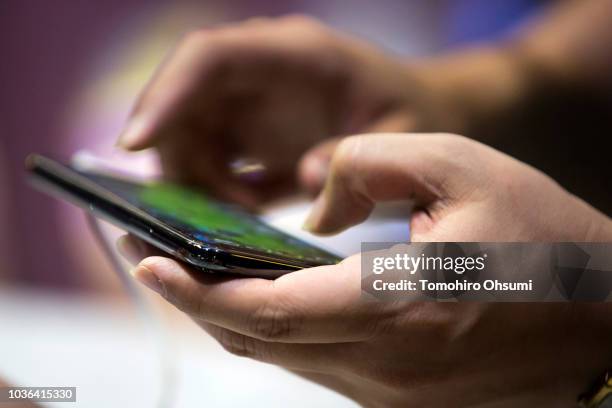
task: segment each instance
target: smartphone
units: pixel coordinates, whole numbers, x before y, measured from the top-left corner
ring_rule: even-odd
[[[35,186],[46,192],[67,200],[125,230],[192,267],[205,272],[224,272],[272,279],[294,270],[337,263],[341,260],[338,256],[300,240],[270,226],[254,215],[239,207],[218,201],[201,192],[171,183],[154,181],[142,182],[115,175],[80,170],[33,153],[26,160],[26,168],[30,174]]]

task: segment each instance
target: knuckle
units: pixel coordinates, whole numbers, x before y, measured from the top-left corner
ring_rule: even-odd
[[[462,143],[462,141],[469,141],[470,139],[458,134],[446,132],[438,133],[438,137],[442,140],[448,143]]]
[[[364,142],[366,140],[364,136],[351,136],[342,140],[338,145],[332,158],[330,175],[333,183],[347,193],[351,195],[356,204],[368,209],[372,206],[372,202],[366,196],[365,192],[368,188],[371,172],[367,170],[368,155],[365,151]]]
[[[258,16],[259,17],[252,17],[248,19],[243,23],[246,25],[256,27],[264,26],[270,24],[271,20],[271,18]]]
[[[186,293],[179,295],[175,294],[168,290],[167,295],[167,299],[173,303],[180,311],[187,314],[191,316],[199,317],[204,315],[204,301],[200,298],[188,291]]]
[[[352,174],[355,165],[358,159],[359,151],[362,140],[362,136],[350,136],[341,140],[335,150],[332,160],[332,169],[337,175],[342,177]]]
[[[256,340],[247,336],[227,330],[221,330],[219,334],[216,338],[222,348],[231,354],[241,357],[245,357],[254,359],[258,359],[261,354],[258,346]]]
[[[488,153],[482,151],[483,146],[476,142],[470,139],[460,135],[443,133],[436,135],[434,149],[431,150],[431,160],[438,163],[438,168],[447,174],[452,176],[442,180],[434,180],[430,183],[438,186],[438,190],[445,195],[450,196],[457,200],[466,198],[476,187],[481,187],[481,183],[474,182],[477,180],[482,180],[483,174],[487,173],[486,161],[482,161],[483,153]],[[466,184],[467,179],[472,181]]]
[[[181,46],[187,53],[206,54],[207,59],[216,57],[221,54],[222,47],[221,46],[220,41],[224,33],[227,29],[207,30],[209,29],[199,29],[187,33],[181,43]]]
[[[372,317],[371,319],[370,317],[368,330],[372,338],[395,336],[402,331],[401,325],[397,315],[393,314],[392,315],[380,318]],[[385,312],[380,307],[376,312],[384,315]]]
[[[477,149],[478,143],[473,140],[461,135],[448,133],[444,133],[437,136],[440,143],[440,153],[446,157],[454,158],[452,157],[465,158],[469,157],[473,160],[473,151]]]
[[[391,317],[387,329],[394,333],[398,333],[405,332],[407,328],[420,338],[428,340],[423,342],[423,346],[430,348],[434,348],[442,351],[456,338],[457,332],[457,324],[460,320],[457,315],[455,307],[444,304],[440,304],[420,301],[404,305],[398,305],[399,308],[395,311],[395,315]]]
[[[446,348],[451,345],[456,338],[457,333],[455,324],[451,322],[437,322],[432,324],[429,328],[430,335],[443,347]]]
[[[236,30],[232,28],[220,28],[213,30],[208,30],[202,29],[193,31],[187,34],[179,47],[178,52],[187,55],[193,55],[197,56],[196,61],[198,71],[203,78],[213,81],[231,72],[237,54],[241,45],[241,40],[232,34]]]
[[[441,133],[434,136],[433,142],[435,143],[436,151],[439,152],[440,157],[448,157],[453,158],[457,154],[465,150],[467,146],[467,139],[462,136],[448,133]]]
[[[290,312],[287,307],[282,306],[278,303],[267,302],[266,304],[258,308],[252,315],[249,325],[249,332],[253,334],[256,338],[266,341],[281,341],[290,337],[297,331],[298,324],[296,315]]]
[[[307,43],[315,44],[319,44],[318,49],[321,50],[320,44],[325,44],[330,38],[330,31],[326,26],[316,19],[310,16],[300,14],[284,16],[278,23],[281,26],[306,40]]]
[[[291,14],[285,16],[280,19],[281,22],[293,24],[309,28],[318,28],[322,25],[319,21],[311,16],[304,14],[297,13]]]
[[[383,384],[388,388],[393,389],[405,387],[409,379],[397,370],[386,365],[374,364],[368,366],[364,376],[369,380]]]
[[[191,47],[200,47],[202,43],[206,42],[210,37],[210,31],[203,29],[197,29],[191,31],[186,34],[181,42],[184,46]]]
[[[189,284],[182,288],[176,288],[170,285],[167,286],[165,290],[164,297],[176,307],[180,311],[191,316],[197,317],[206,316],[207,308],[208,306],[206,296],[194,285]]]
[[[191,315],[196,315],[196,313],[193,313],[192,310],[190,302],[188,302],[178,299],[174,298],[171,300],[169,299],[176,308],[180,311],[186,314]]]
[[[431,310],[429,316],[423,323],[423,327],[426,331],[439,350],[448,350],[464,338],[467,333],[473,328],[479,317],[478,305],[472,306],[455,305],[449,306],[444,305],[440,306],[436,305]],[[473,309],[474,319],[466,319],[471,313],[464,313],[469,309]]]

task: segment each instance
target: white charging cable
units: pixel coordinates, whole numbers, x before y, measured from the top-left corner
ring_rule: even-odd
[[[116,273],[137,310],[140,319],[148,334],[156,340],[156,347],[158,351],[160,368],[160,385],[158,401],[156,405],[159,408],[171,408],[176,396],[177,378],[175,356],[171,351],[173,349],[170,337],[164,328],[163,322],[158,316],[142,294],[115,251],[104,235],[98,219],[90,213],[85,213],[88,224],[94,236]]]

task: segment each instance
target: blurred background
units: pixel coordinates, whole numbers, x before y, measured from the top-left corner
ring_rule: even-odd
[[[343,1],[162,1],[122,0],[88,1],[81,0],[45,2],[27,0],[0,2],[3,60],[0,69],[2,80],[0,134],[0,219],[2,226],[0,237],[0,275],[6,283],[40,286],[63,290],[101,289],[111,284],[98,269],[104,262],[93,247],[79,248],[89,242],[81,236],[86,233],[80,213],[67,205],[36,192],[24,183],[23,160],[29,152],[39,152],[65,161],[77,150],[86,149],[98,155],[118,161],[129,160],[133,169],[137,165],[142,172],[153,171],[156,160],[148,153],[127,157],[114,147],[115,140],[137,94],[161,60],[184,33],[196,28],[238,21],[254,16],[273,16],[291,13],[305,13],[315,16],[330,25],[367,39],[391,51],[408,56],[426,55],[469,42],[491,39],[503,35],[542,3],[537,1],[519,0],[490,1],[479,0],[387,1],[373,2],[365,0]]]
[[[546,3],[532,0],[396,0],[372,1],[306,0],[176,1],[144,0],[67,1],[3,0],[0,4],[1,49],[0,82],[0,377],[19,385],[73,385],[76,380],[88,400],[87,406],[129,406],[126,401],[139,401],[138,406],[152,405],[156,397],[142,400],[142,390],[159,388],[157,355],[150,334],[141,325],[120,284],[96,246],[80,211],[31,189],[24,180],[23,161],[27,154],[35,151],[66,161],[76,150],[85,150],[146,175],[159,171],[154,153],[123,154],[113,145],[136,96],[157,65],[181,36],[192,29],[238,21],[255,16],[278,16],[290,13],[305,13],[406,57],[428,55],[467,43],[495,39],[508,34]],[[187,357],[180,361],[178,370],[182,372],[180,406],[210,405],[215,406],[300,404],[304,406],[350,404],[345,400],[273,368],[229,357],[175,313],[173,334],[180,331]],[[121,396],[102,393],[104,386],[125,386]],[[234,401],[220,391],[241,383],[233,392]]]

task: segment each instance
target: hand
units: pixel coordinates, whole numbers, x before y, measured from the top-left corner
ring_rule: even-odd
[[[295,185],[296,164],[310,148],[314,149],[301,161],[299,177],[307,189],[318,191],[324,180],[328,161],[335,142],[322,143],[331,137],[358,132],[383,131],[412,131],[422,128],[426,122],[443,127],[446,118],[431,116],[427,109],[433,104],[432,96],[422,92],[419,78],[395,58],[363,42],[341,35],[307,17],[294,16],[277,19],[254,19],[243,23],[193,32],[184,38],[144,90],[134,108],[125,130],[118,143],[131,151],[156,146],[168,176],[182,181],[206,187],[224,198],[251,205],[277,192],[278,188]],[[231,169],[230,163],[240,158],[257,171],[257,163],[263,163],[266,171],[250,178],[237,175]]]
[[[427,242],[443,241],[450,242],[489,241],[521,242],[538,241],[558,242],[605,241],[612,239],[612,231],[610,219],[563,189],[551,179],[535,169],[480,143],[456,135],[388,135],[356,136],[345,139],[337,149],[332,159],[326,184],[304,226],[314,233],[325,234],[335,233],[365,220],[377,202],[391,200],[414,199],[416,207],[410,221],[411,240]]]
[[[612,337],[609,304],[552,304],[379,302],[365,300],[361,295],[359,254],[337,264],[294,272],[272,281],[252,278],[238,279],[199,274],[168,258],[156,256],[143,259],[133,271],[133,275],[189,315],[233,354],[282,366],[333,389],[367,406],[488,407],[575,407],[576,397],[606,366],[612,353],[609,347]],[[352,137],[342,142],[332,157],[330,175],[309,224],[312,230],[327,232],[339,230],[364,219],[377,201],[412,197],[421,209],[413,214],[411,224],[415,240],[491,240],[496,241],[539,240],[610,240],[610,220],[563,190],[543,174],[492,149],[460,137],[440,135],[379,135]],[[123,251],[136,261],[148,254],[136,240],[122,240]]]

